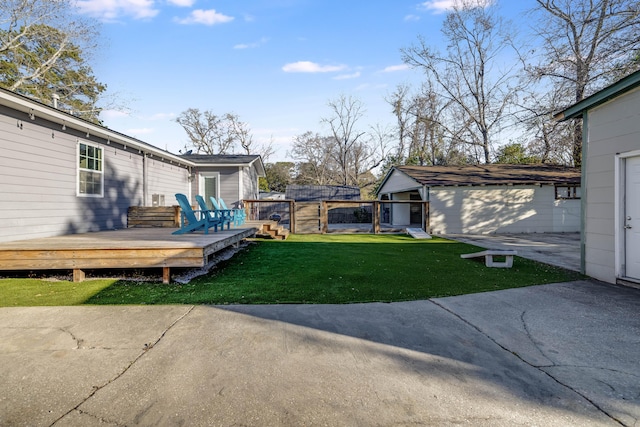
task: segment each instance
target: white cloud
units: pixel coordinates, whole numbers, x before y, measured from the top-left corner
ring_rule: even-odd
[[[358,70],[357,72],[350,74],[345,74],[334,77],[335,80],[340,80],[351,79],[360,77],[361,74]]]
[[[182,19],[177,19],[176,17],[176,22],[183,24],[202,24],[211,26],[216,24],[225,23],[232,21],[235,17],[228,16],[217,12],[213,9],[207,10],[198,9],[192,11],[190,15],[186,18]]]
[[[405,64],[400,64],[398,65],[394,65],[385,67],[385,68],[381,71],[385,73],[402,71],[410,69],[409,65]]]
[[[411,14],[404,17],[404,21],[419,21],[420,19],[420,17],[416,15]]]
[[[452,9],[455,7],[488,7],[492,5],[496,0],[427,0],[419,6],[429,11],[433,11],[435,13],[443,13]]]
[[[154,0],[78,0],[76,3],[80,13],[88,15],[106,21],[113,21],[123,16],[130,16],[136,19],[147,19],[156,16],[160,11],[154,8]]]
[[[283,72],[302,73],[316,73],[335,72],[343,70],[347,67],[343,65],[321,65],[313,62],[307,61],[299,61],[294,63],[285,64],[282,68]]]
[[[233,48],[236,49],[246,49],[255,48],[259,47],[264,44],[268,41],[268,39],[263,37],[259,41],[251,43],[236,44]]]
[[[194,3],[195,5],[195,0],[167,0],[168,3],[175,6],[182,7],[189,7],[193,6]]]

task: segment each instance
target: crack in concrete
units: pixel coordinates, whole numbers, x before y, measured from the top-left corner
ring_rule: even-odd
[[[80,414],[85,415],[97,420],[101,423],[103,423],[111,425],[117,427],[126,427],[126,424],[121,424],[115,421],[110,420],[82,410],[78,409],[74,410]]]
[[[52,427],[68,415],[75,411],[85,413],[94,417],[95,419],[99,417],[81,411],[79,408],[82,405],[95,395],[98,391],[106,387],[119,379],[150,350],[163,339],[166,334],[179,322],[192,312],[195,306],[191,306],[188,310],[171,323],[152,344],[146,343],[144,345],[143,351],[137,356],[119,373],[113,378],[109,380],[104,384],[99,386],[94,386],[92,391],[74,407],[62,415],[51,423],[49,427]]]
[[[527,337],[537,351],[546,359],[553,365],[550,366],[555,366],[555,362],[542,350],[533,337],[532,333],[529,328],[525,318],[527,312],[525,309],[521,314],[520,318],[522,326],[525,332]]]
[[[62,328],[57,328],[64,333],[68,334],[75,342],[76,343],[76,347],[73,349],[81,349],[83,344],[84,340],[77,338],[70,330],[60,327]]]
[[[506,347],[490,336],[478,327],[460,315],[454,312],[443,305],[432,299],[428,300],[443,310],[456,317],[469,326],[477,331],[505,351],[511,354],[527,365],[539,371],[560,385],[575,393],[584,399],[600,412],[620,425],[625,426],[623,422],[608,412],[594,401],[569,385],[561,381],[540,367],[530,363],[518,354]],[[552,366],[557,368],[557,365]]]

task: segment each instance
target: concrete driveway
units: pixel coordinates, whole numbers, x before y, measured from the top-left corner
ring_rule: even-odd
[[[322,425],[339,426],[470,425],[502,426],[525,425],[637,425],[640,418],[640,291],[587,281],[581,281],[422,301],[386,304],[238,306],[107,306],[0,308],[0,426],[96,426],[154,425],[228,426]]]
[[[467,243],[484,248],[516,250],[519,256],[549,264],[580,272],[581,261],[580,256],[580,233],[529,233],[527,234],[486,234],[482,235],[456,234],[444,235],[443,237]]]

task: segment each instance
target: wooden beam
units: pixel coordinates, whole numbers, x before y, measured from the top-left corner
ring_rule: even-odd
[[[289,230],[291,233],[295,233],[295,201],[290,199],[289,204],[289,209],[290,219]]]
[[[326,234],[328,231],[328,202],[326,201],[322,201],[320,207],[320,230],[321,234]]]
[[[163,284],[169,284],[170,282],[170,267],[163,267],[162,270],[162,280]]]
[[[374,200],[373,205],[373,230],[374,234],[379,234],[380,232],[380,213],[381,211],[380,206],[380,202]]]
[[[83,270],[79,269],[73,269],[73,282],[80,282],[84,281],[85,277],[85,273]]]

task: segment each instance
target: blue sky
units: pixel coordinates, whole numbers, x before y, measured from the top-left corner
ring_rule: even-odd
[[[359,127],[364,130],[375,124],[392,125],[395,120],[385,99],[401,82],[419,86],[423,74],[402,64],[400,49],[416,42],[420,34],[436,46],[441,40],[441,23],[450,0],[427,1],[397,0],[78,0],[80,12],[102,21],[100,47],[92,63],[96,77],[108,86],[108,92],[125,102],[128,112],[106,110],[101,116],[107,127],[176,153],[188,142],[187,135],[175,119],[184,109],[195,108],[221,114],[232,111],[248,124],[257,143],[273,140],[276,152],[269,161],[285,161],[293,137],[308,131],[324,133],[320,118],[331,115],[326,103],[342,94],[359,98],[367,109]],[[534,0],[503,0],[497,4],[505,16],[521,27],[523,19],[522,13],[533,5]]]

